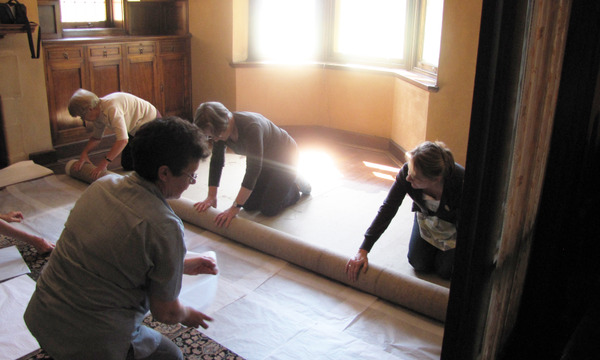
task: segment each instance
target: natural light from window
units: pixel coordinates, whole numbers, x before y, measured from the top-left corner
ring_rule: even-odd
[[[298,171],[304,178],[310,182],[314,189],[317,188],[325,188],[339,182],[343,177],[343,173],[338,169],[334,160],[327,152],[317,149],[306,149],[301,151],[300,150]]]
[[[106,6],[104,0],[60,0],[61,12],[61,21],[69,23],[72,22],[97,22],[106,21]]]
[[[335,51],[344,55],[389,59],[402,59],[404,55],[404,38],[406,15],[406,0],[337,0],[336,5],[338,9],[336,23]]]
[[[363,161],[363,164],[368,168],[380,170],[378,171],[373,171],[372,174],[377,177],[383,179],[394,181],[397,173],[401,170],[396,167],[392,167],[371,162]],[[385,173],[381,172],[380,171],[385,171]]]
[[[260,40],[257,50],[259,57],[279,61],[292,61],[311,60],[316,57],[318,40],[317,27],[317,0],[261,0],[256,23],[256,35]]]
[[[427,0],[426,16],[425,23],[424,45],[422,57],[422,61],[437,68],[439,59],[442,29],[443,7],[443,0]]]

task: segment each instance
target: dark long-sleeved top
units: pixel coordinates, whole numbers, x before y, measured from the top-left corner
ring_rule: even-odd
[[[408,175],[408,165],[404,164],[396,177],[396,179],[373,221],[364,236],[364,240],[360,248],[369,252],[375,243],[387,228],[398,210],[407,193],[413,201],[412,211],[418,211],[430,216],[437,216],[438,218],[457,225],[458,224],[464,174],[464,168],[460,165],[455,163],[453,170],[449,176],[444,180],[444,187],[438,210],[435,212],[428,210],[423,199],[423,191],[420,189],[414,189],[406,179]]]
[[[263,167],[268,166],[276,167],[285,166],[295,166],[298,154],[296,142],[286,131],[278,127],[261,114],[249,112],[235,112],[233,115],[238,134],[237,140],[217,141],[213,146],[209,174],[209,186],[219,186],[223,167],[225,162],[225,151],[227,146],[237,154],[246,156],[246,172],[242,182],[242,186],[253,191]]]

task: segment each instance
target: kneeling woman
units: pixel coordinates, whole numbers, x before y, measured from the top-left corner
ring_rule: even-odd
[[[444,279],[450,279],[453,270],[456,239],[456,231],[458,223],[464,173],[464,168],[455,162],[451,151],[441,142],[427,142],[421,144],[407,154],[408,162],[403,166],[371,225],[365,233],[363,242],[357,254],[347,262],[345,270],[350,280],[356,281],[361,269],[366,273],[368,266],[368,253],[386,229],[396,214],[407,193],[413,201],[412,211],[415,212],[413,229],[409,245],[408,260],[415,270],[421,272],[434,272]]]
[[[260,210],[263,215],[274,216],[288,206],[296,203],[299,199],[301,191],[307,195],[310,191],[306,184],[300,189],[296,182],[296,168],[298,160],[298,150],[296,142],[286,131],[278,127],[261,114],[249,112],[231,112],[220,102],[205,102],[197,108],[193,122],[214,142],[210,164],[208,197],[203,201],[195,204],[195,208],[200,212],[217,205],[217,194],[223,167],[225,162],[225,153],[227,146],[237,154],[246,155],[246,170],[240,189],[232,206],[217,216],[215,220],[218,226],[228,226],[232,219],[238,214],[242,207],[248,211]]]

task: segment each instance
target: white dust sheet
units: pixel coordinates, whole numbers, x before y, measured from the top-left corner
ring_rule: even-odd
[[[29,273],[30,271],[27,265],[23,259],[21,255],[16,246],[11,246],[9,247],[0,249],[0,282],[4,281],[8,279],[13,278],[17,276]]]
[[[247,359],[440,359],[444,324],[326,278],[302,268],[186,223],[186,241],[189,252],[215,251],[220,271],[219,276],[208,280],[204,277],[186,277],[183,282],[182,301],[200,307],[214,319],[207,330],[199,329],[211,338]],[[64,175],[55,175],[10,186],[0,192],[0,211],[19,209],[25,214],[24,228],[54,240],[58,238],[71,208],[87,184]],[[205,299],[211,297],[210,284],[217,278],[218,286],[212,304],[205,304]],[[6,334],[0,341],[1,345],[19,341],[18,335]],[[4,310],[0,310],[0,324],[14,323]],[[199,290],[201,282],[207,285],[206,294]],[[0,355],[6,350],[0,345]]]
[[[24,356],[33,351],[39,349],[38,343],[28,330],[24,322],[23,317],[28,302],[35,289],[35,283],[29,276],[23,275],[1,283],[0,284],[0,359],[12,360]]]

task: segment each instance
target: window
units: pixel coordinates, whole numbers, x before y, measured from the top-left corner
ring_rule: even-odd
[[[123,0],[60,0],[61,14],[61,20],[63,29],[80,29],[103,28],[109,28],[122,27],[123,21]]]
[[[308,61],[374,65],[422,71],[436,76],[438,65],[443,7],[443,0],[250,0],[250,18],[249,61]]]

